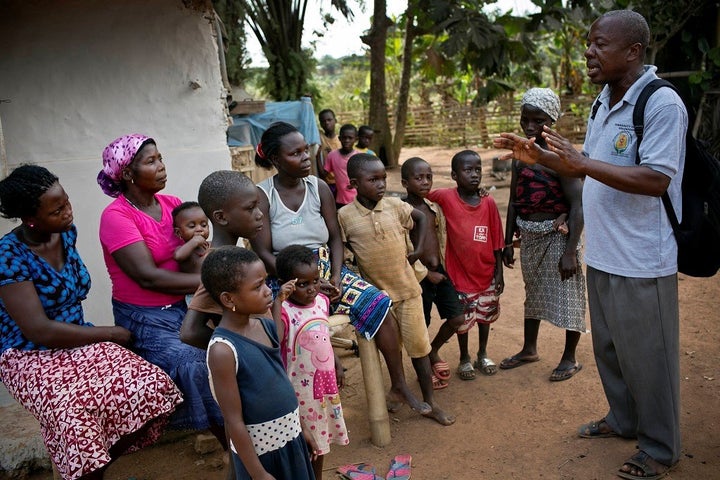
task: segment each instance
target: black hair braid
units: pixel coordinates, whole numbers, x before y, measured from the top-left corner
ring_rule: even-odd
[[[53,185],[58,181],[58,177],[45,168],[37,165],[21,165],[13,170],[6,178],[0,181],[0,215],[7,219],[27,217],[35,214],[40,205],[40,197]]]

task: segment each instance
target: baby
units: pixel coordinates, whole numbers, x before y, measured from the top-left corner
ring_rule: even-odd
[[[173,257],[179,264],[181,272],[190,273],[200,273],[202,262],[208,251],[209,245],[207,240],[210,234],[209,221],[198,202],[187,201],[177,206],[172,212],[174,232],[176,236],[186,242],[175,250]]]

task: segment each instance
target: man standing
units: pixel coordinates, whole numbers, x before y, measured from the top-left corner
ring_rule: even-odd
[[[580,426],[579,435],[585,438],[619,436],[638,439],[639,452],[628,459],[617,472],[621,478],[663,478],[680,457],[679,317],[677,275],[677,245],[660,196],[667,190],[677,214],[681,214],[681,183],[684,164],[687,113],[680,98],[671,88],[661,88],[651,96],[646,106],[644,138],[638,150],[632,119],[633,108],[643,87],[656,78],[656,67],[643,65],[644,56],[650,37],[647,21],[635,11],[610,11],[594,22],[587,38],[586,63],[591,83],[605,85],[599,97],[599,107],[589,122],[582,154],[576,151],[569,141],[545,126],[548,150],[540,149],[532,140],[505,133],[494,142],[496,147],[514,150],[511,156],[528,163],[540,162],[562,175],[584,177],[583,208],[586,231],[586,253],[588,296],[595,358],[610,409],[603,419]]]

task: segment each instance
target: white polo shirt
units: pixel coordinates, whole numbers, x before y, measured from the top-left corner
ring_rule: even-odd
[[[583,208],[586,237],[585,264],[602,271],[627,277],[654,278],[677,273],[677,247],[670,223],[660,197],[625,193],[587,177],[583,189]],[[671,177],[669,194],[679,220],[681,216],[681,183],[685,152],[685,136],[688,122],[686,109],[680,97],[670,88],[659,88],[646,103],[644,137],[640,147],[640,164]],[[654,66],[645,66],[645,73],[630,87],[621,101],[609,109],[609,87],[605,86],[599,97],[600,104],[594,119],[589,119],[583,152],[588,157],[621,166],[635,166],[637,150],[637,138],[634,131],[632,118],[633,108],[643,87],[656,78]]]

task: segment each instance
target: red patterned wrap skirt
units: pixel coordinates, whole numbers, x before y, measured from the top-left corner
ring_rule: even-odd
[[[6,350],[0,357],[0,378],[15,399],[39,420],[46,448],[63,479],[73,480],[101,468],[111,461],[109,450],[120,438],[133,433],[147,425],[144,435],[121,454],[135,451],[156,441],[161,434],[170,414],[182,400],[182,395],[166,373],[128,350],[114,343],[104,342],[71,349],[35,350],[26,351],[13,349]]]

